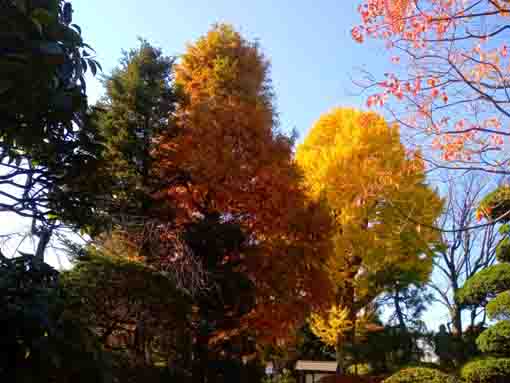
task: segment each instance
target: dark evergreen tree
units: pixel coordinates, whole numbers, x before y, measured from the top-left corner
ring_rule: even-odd
[[[253,308],[255,303],[255,289],[247,274],[242,271],[242,259],[250,249],[249,240],[238,225],[217,213],[211,213],[188,225],[184,237],[187,243],[203,264],[208,276],[208,288],[198,294],[194,302],[196,317],[193,325],[194,337],[193,357],[195,362],[193,366],[193,377],[196,382],[213,382],[223,379],[230,381],[240,380],[243,369],[242,357],[256,352],[254,334],[243,328],[240,319]]]
[[[99,128],[105,142],[104,156],[106,171],[112,178],[112,190],[114,206],[110,206],[110,213],[137,216],[145,216],[153,203],[151,195],[158,190],[156,179],[152,173],[152,150],[159,134],[170,129],[172,115],[176,100],[172,82],[172,72],[173,58],[164,56],[160,50],[152,46],[146,40],[140,40],[140,47],[124,52],[119,67],[102,81],[107,94],[96,106],[96,116]]]

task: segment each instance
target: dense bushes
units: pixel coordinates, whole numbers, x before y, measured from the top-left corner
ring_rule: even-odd
[[[510,319],[510,290],[500,294],[497,297],[490,301],[486,307],[486,311],[489,318],[497,320],[501,320]]]
[[[457,379],[438,370],[430,368],[418,367],[408,368],[401,370],[390,377],[383,381],[383,383],[455,383],[459,381]]]
[[[497,264],[480,271],[468,280],[458,294],[459,301],[463,304],[468,305],[475,305],[483,303],[489,298],[491,298],[500,293],[510,289],[510,264]]]
[[[510,355],[510,321],[502,321],[491,327],[486,330],[478,337],[477,342],[478,347],[482,352],[490,354],[499,355]]]
[[[461,371],[461,378],[467,383],[506,383],[510,381],[510,358],[486,358],[473,361],[464,366]]]

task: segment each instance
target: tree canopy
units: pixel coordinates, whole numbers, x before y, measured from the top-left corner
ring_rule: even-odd
[[[308,192],[312,198],[325,204],[333,221],[332,238],[334,246],[325,265],[332,281],[336,287],[334,303],[342,317],[335,316],[335,322],[345,321],[344,327],[353,329],[361,314],[380,293],[391,287],[393,283],[409,284],[415,281],[426,280],[431,272],[432,247],[438,239],[437,232],[429,229],[441,211],[442,201],[425,183],[422,161],[413,153],[407,153],[400,140],[398,127],[387,124],[383,118],[373,113],[366,113],[350,109],[335,109],[319,119],[297,151],[296,158],[303,172]],[[338,330],[339,348],[344,338]]]

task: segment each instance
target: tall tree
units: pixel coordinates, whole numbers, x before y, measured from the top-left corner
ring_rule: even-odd
[[[163,181],[154,178],[152,173],[153,165],[152,151],[157,137],[169,128],[170,119],[175,108],[176,97],[173,87],[173,58],[164,56],[160,49],[154,47],[144,40],[140,40],[139,47],[123,53],[123,57],[120,61],[120,66],[102,80],[106,93],[102,100],[96,105],[96,117],[98,126],[105,143],[104,155],[106,170],[111,176],[113,185],[111,192],[114,196],[116,206],[111,207],[117,210],[109,212],[115,215],[121,214],[128,218],[130,214],[139,218],[147,215],[152,199],[152,195],[158,188],[155,184]]]
[[[159,137],[171,129],[176,100],[173,79],[173,58],[168,57],[145,40],[140,40],[140,46],[124,53],[119,66],[102,80],[107,94],[95,105],[93,119],[104,141],[101,166],[96,170],[108,182],[104,190],[98,190],[99,197],[96,213],[104,218],[108,226],[98,226],[93,236],[94,244],[82,250],[87,256],[80,256],[73,271],[65,275],[66,287],[74,295],[75,309],[83,319],[83,325],[98,335],[106,350],[120,351],[128,370],[132,371],[141,366],[143,370],[151,371],[155,363],[182,367],[183,371],[189,367],[186,358],[177,361],[173,356],[187,353],[187,343],[177,341],[189,337],[182,318],[188,319],[190,292],[194,293],[195,264],[188,264],[193,257],[190,248],[181,237],[181,230],[175,226],[173,210],[166,201],[154,198],[155,193],[173,181],[155,176],[153,152]]]
[[[502,146],[509,135],[508,120],[510,116],[508,86],[508,67],[507,24],[510,7],[507,1],[454,0],[450,1],[422,0],[366,0],[358,8],[363,22],[351,31],[355,41],[362,42],[367,38],[383,40],[391,53],[391,59],[395,69],[389,70],[384,79],[368,73],[361,86],[374,89],[366,104],[382,106],[391,100],[400,102],[403,108],[397,108],[394,103],[388,104],[398,120],[442,153],[442,158],[430,157],[434,164],[456,169],[479,169],[494,173],[508,173],[508,157]]]
[[[196,355],[203,361],[211,350],[211,343],[220,335],[226,339],[247,329],[259,338],[270,340],[288,336],[290,328],[302,321],[311,307],[320,305],[328,284],[320,265],[322,248],[327,247],[327,239],[323,233],[327,231],[328,219],[320,214],[320,207],[308,202],[299,183],[299,173],[292,159],[292,139],[276,130],[277,121],[269,75],[269,63],[256,44],[246,40],[229,25],[216,25],[205,35],[190,45],[175,68],[175,81],[184,98],[177,106],[174,127],[162,133],[155,151],[157,176],[170,182],[157,194],[160,198],[176,205],[178,223],[184,230],[187,241],[212,279],[216,278],[217,292],[212,290],[197,302],[197,316],[201,325],[196,328]],[[241,283],[252,296],[244,302],[237,302],[230,295],[234,283]],[[197,370],[201,381],[207,373],[203,362]],[[211,306],[211,302],[222,301],[223,312]]]
[[[238,224],[255,250],[243,256],[240,267],[257,286],[260,313],[267,313],[261,322],[274,326],[272,334],[284,334],[286,326],[303,316],[304,305],[313,301],[312,296],[321,297],[322,272],[319,266],[321,259],[321,249],[328,245],[322,230],[328,226],[328,219],[321,214],[320,207],[308,202],[299,181],[299,172],[292,160],[292,139],[276,130],[276,117],[269,77],[269,63],[256,44],[243,39],[240,34],[227,25],[218,25],[189,47],[176,68],[176,86],[182,90],[184,101],[178,105],[174,130],[168,130],[160,139],[156,152],[158,176],[167,180],[180,180],[160,192],[161,197],[176,201],[178,205],[178,220],[185,223],[196,222],[214,215],[221,221]],[[286,312],[277,308],[283,302],[288,303]],[[274,331],[280,327],[283,332]]]
[[[338,330],[332,334],[336,341],[339,365],[345,367],[343,352],[346,344],[353,344],[357,325],[363,313],[367,314],[374,299],[405,273],[427,274],[431,271],[432,254],[431,247],[438,238],[437,233],[429,229],[440,213],[442,204],[438,196],[425,183],[422,161],[413,153],[407,153],[400,140],[398,127],[388,125],[383,118],[373,113],[365,113],[350,109],[335,109],[319,119],[297,151],[297,160],[303,171],[312,198],[323,200],[327,205],[334,223],[332,235],[334,246],[327,263],[329,274],[336,287],[335,295],[329,315],[329,320],[316,320],[318,330],[333,324]],[[427,222],[427,226],[421,226],[415,222]]]

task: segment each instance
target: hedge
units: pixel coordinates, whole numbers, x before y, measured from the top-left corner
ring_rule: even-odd
[[[461,370],[461,378],[467,383],[506,383],[510,382],[510,358],[486,358],[473,361],[466,364]]]
[[[495,298],[489,302],[486,308],[487,313],[490,319],[497,320],[510,320],[510,291],[507,291],[500,294]]]
[[[413,368],[407,368],[399,371],[382,382],[385,383],[457,383],[459,382],[457,378],[447,374],[435,369],[430,368],[418,367]]]
[[[510,356],[510,321],[501,321],[486,330],[478,337],[476,342],[480,351],[488,354],[492,354],[504,356]]]
[[[460,289],[457,296],[461,304],[470,305],[476,305],[484,303],[489,298],[495,297],[498,294],[507,290],[510,290],[510,264],[506,264],[502,263],[489,267],[477,273],[472,277],[467,280],[462,289]]]

